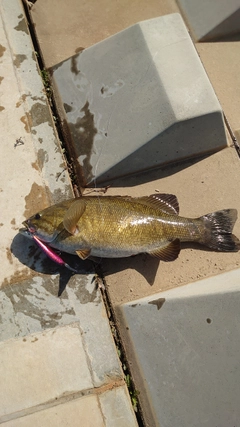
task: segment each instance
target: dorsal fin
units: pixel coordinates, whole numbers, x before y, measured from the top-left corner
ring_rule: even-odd
[[[181,248],[180,247],[180,240],[178,239],[173,240],[175,241],[170,242],[167,246],[160,248],[154,250],[149,252],[149,254],[160,259],[160,260],[167,261],[171,261],[175,260],[178,256]]]
[[[77,233],[78,231],[77,224],[80,218],[83,214],[86,208],[86,204],[83,198],[81,198],[77,200],[73,202],[73,203],[67,211],[64,216],[63,223],[64,228],[71,234],[73,235]]]
[[[145,196],[143,197],[137,198],[138,201],[149,205],[154,207],[164,212],[164,213],[174,215],[172,214],[178,215],[179,213],[179,206],[178,201],[176,196],[171,194],[162,194],[156,193],[158,194],[153,194],[149,196]]]

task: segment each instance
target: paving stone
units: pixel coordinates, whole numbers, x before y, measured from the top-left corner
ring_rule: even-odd
[[[57,296],[59,287],[59,278],[56,274],[51,276],[46,279],[45,275],[35,277],[19,284],[5,286],[0,291],[0,306],[1,310],[0,327],[0,342],[15,337],[25,337],[29,334],[38,333],[47,329],[70,324],[73,322],[78,322],[82,331],[85,348],[88,357],[92,372],[92,379],[95,387],[114,382],[122,381],[122,372],[110,329],[104,305],[102,301],[100,291],[96,287],[93,274],[88,275],[83,273],[73,277],[65,276],[66,284],[66,288],[59,299]],[[64,281],[64,277],[60,280]]]
[[[86,184],[103,183],[123,175],[133,174],[169,163],[219,150],[227,145],[220,105],[192,43],[187,30],[179,14],[172,14],[141,22],[81,52],[53,68],[53,79],[55,86],[55,92],[59,99],[58,104],[65,130],[68,134],[70,149],[80,166]]]
[[[3,424],[7,427],[48,427],[77,427],[81,426],[88,427],[105,427],[102,414],[99,407],[98,401],[96,396],[85,396],[80,399],[76,399],[69,402],[36,412],[34,413],[20,418],[14,419]]]
[[[126,427],[124,426],[132,427],[136,427],[138,424],[132,410],[131,403],[126,385],[121,387],[115,388],[100,395],[99,394],[99,399],[101,407],[105,422],[105,427]]]
[[[220,37],[225,38],[236,33],[240,34],[240,6],[238,0],[230,0],[226,2],[225,0],[203,0],[200,2],[197,0],[178,0],[182,12],[186,19],[187,24],[188,24],[193,35],[197,41],[210,41]]]
[[[119,307],[126,329],[126,338],[127,356],[133,370],[137,388],[141,384],[141,393],[139,397],[146,412],[146,419],[150,420],[149,425],[155,425],[163,427],[174,426],[182,427],[189,426],[195,427],[230,426],[236,426],[240,418],[239,399],[240,387],[239,356],[239,332],[238,317],[240,299],[239,284],[239,269],[175,289],[157,294],[124,305]]]
[[[19,413],[23,413],[31,408],[61,398],[62,396],[83,391],[93,387],[92,379],[83,345],[81,334],[78,324],[74,324],[51,330],[38,334],[30,335],[22,339],[12,340],[0,344],[0,371],[1,378],[4,378],[4,387],[1,387],[1,402],[0,419],[2,422],[8,419],[12,414]]]

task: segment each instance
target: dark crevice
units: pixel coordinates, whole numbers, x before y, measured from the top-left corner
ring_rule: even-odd
[[[112,334],[124,374],[126,385],[127,385],[130,397],[139,427],[146,427],[144,420],[143,414],[138,397],[139,392],[135,386],[126,354],[122,341],[115,314],[111,301],[106,282],[100,264],[96,264],[95,268],[97,276],[103,285],[104,286],[99,286],[101,291],[107,314]]]

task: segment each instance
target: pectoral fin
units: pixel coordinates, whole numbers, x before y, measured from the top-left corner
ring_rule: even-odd
[[[81,250],[77,250],[76,253],[79,257],[83,260],[87,259],[90,255],[91,251],[90,249],[83,249]]]
[[[175,240],[171,242],[166,246],[162,248],[159,248],[148,253],[151,255],[160,259],[160,260],[167,261],[171,261],[175,260],[178,256],[181,248],[180,247],[180,241],[179,239],[175,239]]]
[[[73,203],[70,207],[65,214],[63,221],[63,225],[68,232],[73,235],[78,233],[78,231],[77,224],[80,218],[83,214],[86,208],[86,204],[84,200],[84,198],[81,198],[77,200],[73,202]]]

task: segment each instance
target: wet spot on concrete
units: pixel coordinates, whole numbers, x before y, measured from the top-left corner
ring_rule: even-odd
[[[39,171],[39,166],[37,161],[31,163],[32,167],[33,168],[38,171]]]
[[[148,303],[149,304],[151,304],[156,305],[158,310],[162,308],[162,307],[165,302],[165,298],[158,298],[160,299],[153,300]]]
[[[38,161],[38,165],[40,169],[41,171],[45,163],[49,161],[49,157],[47,151],[42,149],[39,149],[38,152],[37,157]]]
[[[93,179],[92,166],[90,162],[91,156],[93,150],[94,138],[97,133],[98,132],[94,122],[94,116],[91,112],[89,108],[89,102],[87,101],[84,106],[80,111],[80,114],[84,113],[83,117],[78,117],[76,124],[68,123],[70,130],[74,140],[74,145],[77,157],[84,156],[83,162],[84,176],[87,183]]]
[[[27,218],[39,211],[49,206],[50,204],[50,196],[49,191],[47,187],[41,186],[36,183],[33,183],[30,192],[25,198],[25,208],[24,217]]]
[[[66,103],[62,104],[64,105],[65,112],[67,113],[72,111],[72,106],[71,106]]]
[[[21,122],[24,124],[24,128],[27,133],[30,133],[32,124],[32,120],[31,116],[27,111],[26,114],[20,118]]]
[[[16,27],[13,28],[18,31],[22,31],[26,33],[27,35],[28,33],[27,26],[24,18],[22,14],[21,18],[23,19],[21,19]]]
[[[20,271],[16,271],[13,275],[4,279],[1,285],[1,289],[5,288],[5,287],[9,286],[9,287],[15,284],[19,284],[20,282],[24,281],[29,278],[31,274],[29,269],[27,268],[25,268]]]
[[[6,248],[6,250],[7,258],[10,264],[13,264],[13,259],[11,251],[9,248]]]
[[[27,59],[27,56],[24,54],[18,54],[16,55],[15,56],[15,57],[13,61],[14,66],[18,68],[20,67],[23,61]]]
[[[80,71],[77,66],[77,60],[80,54],[79,52],[78,54],[72,57],[71,60],[71,72],[75,74],[76,75],[78,75]]]
[[[0,106],[0,107],[0,112],[6,109],[4,108],[6,107]]]
[[[112,96],[120,89],[124,86],[124,84],[123,80],[117,80],[117,82],[115,83],[110,87],[106,85],[103,85],[101,88],[100,92],[103,98],[111,97]]]
[[[5,47],[0,44],[0,57],[2,57],[3,56],[6,49]]]
[[[75,49],[75,53],[79,53],[83,51],[85,48],[83,47],[79,47]]]
[[[16,107],[19,108],[25,100],[26,100],[27,96],[26,94],[23,94],[20,98],[18,102],[16,103]]]
[[[48,105],[37,102],[31,107],[30,114],[31,112],[32,121],[32,125],[33,127],[37,126],[41,124],[49,121],[49,111],[47,106]]]

